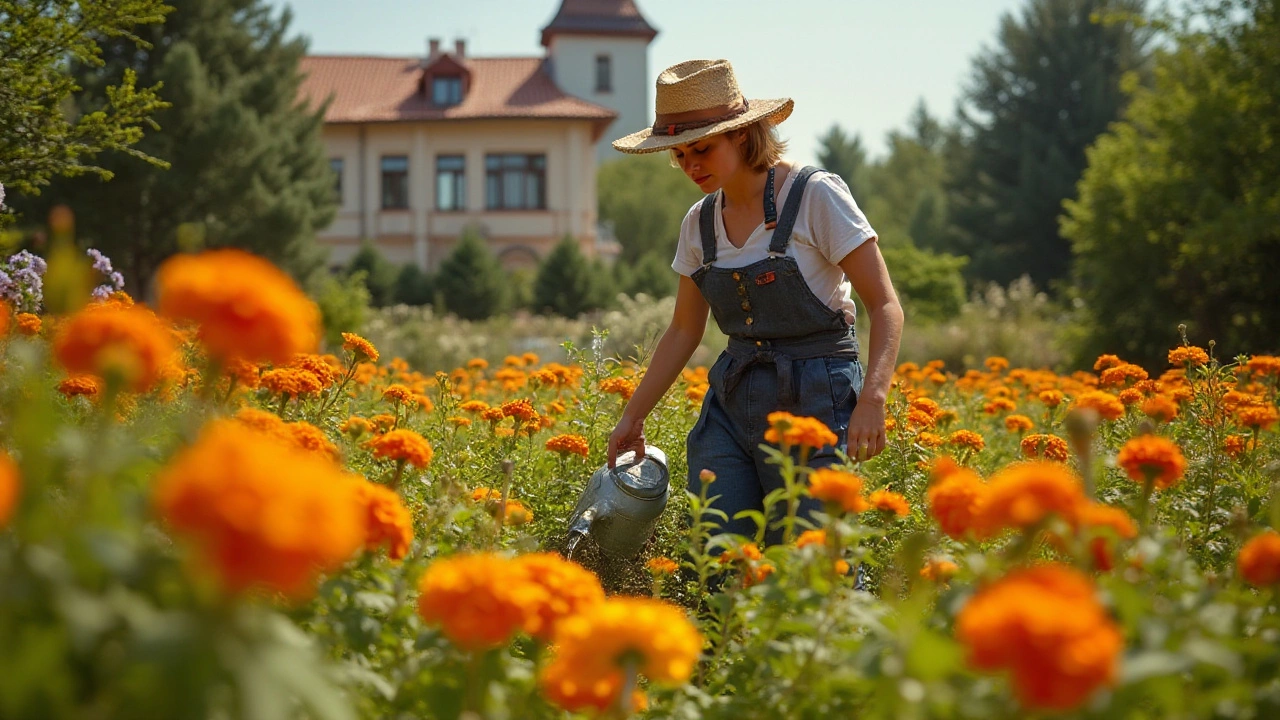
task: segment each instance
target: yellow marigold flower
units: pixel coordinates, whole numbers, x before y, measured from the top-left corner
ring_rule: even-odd
[[[322,388],[328,388],[338,380],[338,371],[320,355],[312,354],[296,354],[287,367],[303,369],[313,374],[319,381]]]
[[[227,592],[235,593],[260,585],[300,600],[312,594],[317,573],[338,569],[363,544],[365,532],[363,508],[356,495],[359,479],[324,457],[299,450],[235,420],[216,420],[205,426],[195,443],[179,452],[159,474],[152,490],[156,510],[174,532],[192,541],[204,562]]]
[[[955,563],[947,560],[933,558],[927,561],[923,566],[919,572],[920,577],[938,583],[945,583],[957,573],[959,568]]]
[[[1181,479],[1186,467],[1186,462],[1180,449],[1174,442],[1156,435],[1142,435],[1131,439],[1121,448],[1115,461],[1128,475],[1132,480],[1141,483],[1152,479],[1156,488],[1165,490],[1175,484]]]
[[[940,458],[935,464],[931,473],[932,481],[926,495],[930,512],[945,534],[956,539],[963,539],[968,532],[974,529],[977,515],[986,487],[980,478],[974,471],[956,466],[949,458]]]
[[[1095,410],[1102,418],[1109,420],[1115,420],[1125,415],[1125,406],[1116,396],[1104,391],[1089,391],[1079,394],[1073,404],[1073,408],[1086,408]]]
[[[378,351],[372,343],[359,335],[352,333],[343,332],[341,335],[343,340],[343,348],[348,351],[351,352],[356,362],[367,362],[376,363],[380,356]]]
[[[462,649],[473,651],[485,650],[504,646],[529,623],[532,609],[545,593],[524,580],[516,570],[513,561],[493,553],[456,554],[434,561],[423,574],[419,584],[418,612],[426,623],[439,627],[448,639]]]
[[[564,559],[557,553],[539,552],[520,556],[513,561],[513,574],[518,576],[516,581],[527,583],[542,592],[526,604],[526,617],[523,629],[531,636],[546,643],[551,641],[557,626],[566,618],[577,615],[605,600],[605,593],[596,575],[578,564]]]
[[[389,431],[366,442],[365,445],[371,449],[375,458],[404,462],[419,468],[425,468],[429,465],[434,452],[427,440],[413,430],[397,429]]]
[[[457,427],[468,427],[473,423],[471,418],[456,416],[451,416],[446,420]]]
[[[1089,547],[1094,567],[1103,572],[1110,571],[1114,566],[1113,552],[1116,538],[1131,539],[1137,537],[1137,527],[1127,512],[1122,509],[1096,502],[1088,502],[1079,509],[1076,522],[1082,533],[1089,537]]]
[[[1020,444],[1022,455],[1027,458],[1041,458],[1065,463],[1069,457],[1069,449],[1065,439],[1051,434],[1032,434],[1023,438]]]
[[[195,322],[199,327],[199,338],[210,354],[222,360],[237,358],[282,364],[296,354],[315,351],[320,335],[320,314],[317,307],[288,276],[266,260],[236,249],[220,249],[193,255],[177,255],[164,262],[157,273],[159,308],[162,314],[175,320]]]
[[[353,438],[357,439],[367,433],[373,433],[373,426],[367,419],[357,416],[351,416],[340,425],[339,431]]]
[[[910,513],[909,505],[902,494],[882,489],[871,493],[867,499],[871,509],[904,517]]]
[[[298,421],[287,424],[287,432],[296,446],[325,456],[336,461],[341,459],[341,453],[337,446],[329,440],[323,430],[305,421]]]
[[[21,334],[29,337],[38,335],[42,327],[42,321],[39,316],[29,313],[18,313],[15,317],[16,329]]]
[[[625,400],[629,400],[636,388],[636,383],[628,378],[615,377],[602,380],[599,385],[602,392],[619,395]]]
[[[1155,395],[1145,401],[1142,407],[1143,413],[1157,422],[1167,423],[1173,420],[1177,416],[1179,407],[1175,401],[1164,395]]]
[[[837,444],[838,440],[834,432],[824,423],[816,418],[796,416],[786,412],[772,412],[766,417],[770,427],[765,433],[764,438],[765,442],[778,445],[784,449],[797,446],[815,449]]]
[[[1208,353],[1202,348],[1194,346],[1182,346],[1169,351],[1168,356],[1168,361],[1170,365],[1181,366],[1201,366],[1207,364],[1209,361]]]
[[[825,531],[821,529],[806,530],[796,539],[796,548],[803,548],[812,545],[821,547],[826,545],[827,541],[827,536]]]
[[[271,369],[263,373],[260,379],[260,385],[275,394],[297,397],[302,395],[319,393],[323,388],[321,380],[313,373],[305,369],[290,367]]]
[[[1240,575],[1245,581],[1256,586],[1263,587],[1280,583],[1280,535],[1274,530],[1269,529],[1255,536],[1242,547],[1237,558],[1237,568]]]
[[[975,520],[976,528],[980,537],[992,537],[1007,529],[1026,529],[1036,526],[1051,515],[1058,515],[1070,522],[1074,522],[1078,509],[1086,501],[1079,478],[1064,465],[1056,462],[1034,460],[1017,462],[1007,466],[992,476],[982,497]]]
[[[1021,705],[1029,711],[1046,710],[1068,711],[1080,707],[1098,688],[1116,683],[1119,658],[1123,648],[1123,636],[1101,604],[1091,581],[1078,571],[1062,565],[1050,564],[1017,570],[978,591],[966,604],[956,619],[956,637],[967,649],[968,664],[977,670],[1008,670],[1012,675],[1015,693]]]
[[[382,394],[382,399],[394,402],[407,403],[411,402],[413,398],[413,394],[411,390],[405,386],[400,384],[392,384],[385,389]]]
[[[825,468],[818,468],[808,475],[808,491],[811,496],[830,505],[838,506],[844,513],[860,513],[868,508],[867,500],[862,496],[864,481],[858,476],[851,473]]]
[[[985,440],[981,435],[975,432],[961,429],[954,432],[949,435],[947,439],[948,444],[958,447],[966,447],[971,449],[975,452],[979,452],[985,448]]]
[[[584,458],[588,458],[589,452],[588,442],[584,436],[573,434],[564,434],[554,436],[546,441],[545,446],[547,450],[559,453],[562,457],[572,454],[577,454]]]
[[[1064,395],[1061,391],[1055,390],[1045,390],[1038,393],[1038,399],[1045,405],[1049,407],[1056,407],[1062,403],[1064,399]]]
[[[1006,429],[1012,432],[1022,433],[1032,429],[1035,423],[1028,417],[1024,415],[1013,414],[1005,417],[1005,423]]]
[[[518,421],[527,422],[536,419],[538,415],[530,400],[526,399],[520,399],[504,403],[500,408],[503,417],[515,417]]]
[[[165,367],[177,362],[177,349],[171,330],[150,311],[140,306],[122,308],[91,305],[60,322],[53,344],[53,351],[58,362],[72,374],[90,374],[105,378],[117,372],[133,392],[147,392],[162,376]]]
[[[58,386],[58,391],[68,398],[79,396],[95,397],[101,392],[102,380],[92,375],[79,375],[63,379]]]
[[[1115,355],[1109,354],[1103,354],[1097,359],[1093,367],[1095,372],[1100,372],[1109,368],[1125,364],[1120,358]]]
[[[993,356],[988,358],[984,361],[984,365],[992,372],[1001,372],[1009,367],[1010,363],[1008,359],[1000,356]]]
[[[598,699],[591,707],[608,707],[614,703],[624,681],[623,670],[630,663],[650,682],[658,684],[680,684],[689,679],[702,648],[703,639],[680,607],[659,600],[629,597],[611,597],[559,622],[554,638],[555,658],[545,669],[539,681],[548,697],[591,697],[583,688],[613,688],[612,696]]]
[[[376,432],[383,433],[387,432],[394,428],[396,424],[396,419],[394,415],[388,414],[378,414],[368,419],[373,426]]]
[[[21,475],[18,466],[4,451],[0,450],[0,527],[6,526],[12,516],[20,494],[21,484]]]
[[[366,526],[365,547],[372,552],[383,546],[387,547],[389,559],[399,561],[407,555],[414,536],[411,514],[404,504],[399,494],[385,486],[365,481],[358,484],[358,494],[366,515]]]
[[[1237,410],[1236,415],[1238,422],[1244,427],[1259,431],[1268,429],[1280,419],[1280,415],[1274,406],[1264,406],[1244,407]]]
[[[646,566],[650,573],[656,576],[661,575],[672,575],[678,571],[679,567],[677,563],[669,558],[658,556],[660,557],[654,557],[647,561]]]

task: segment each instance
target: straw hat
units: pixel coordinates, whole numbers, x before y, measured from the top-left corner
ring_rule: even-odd
[[[654,125],[611,142],[615,149],[624,153],[635,154],[657,152],[713,135],[746,126],[763,119],[777,125],[791,114],[794,103],[791,98],[746,100],[742,95],[731,65],[727,60],[691,60],[669,67],[657,77]]]

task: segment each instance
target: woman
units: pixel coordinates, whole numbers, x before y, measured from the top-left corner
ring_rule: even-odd
[[[657,80],[655,125],[612,142],[622,153],[672,152],[673,160],[706,195],[684,218],[673,268],[681,275],[672,321],[657,346],[650,364],[609,439],[608,461],[611,468],[620,452],[644,449],[644,419],[682,371],[702,339],[709,310],[730,342],[712,367],[699,419],[688,435],[688,487],[698,494],[703,469],[716,473],[715,505],[729,517],[720,530],[754,537],[757,523],[734,515],[743,510],[763,510],[763,498],[784,484],[778,470],[760,450],[769,414],[776,410],[822,419],[839,438],[838,449],[863,460],[879,455],[885,445],[885,403],[899,346],[903,315],[871,227],[839,176],[786,162],[774,127],[791,115],[793,100],[744,100],[728,61],[693,60],[667,68]],[[865,379],[853,327],[855,307],[850,291],[855,291],[870,315],[871,329]],[[837,463],[836,447],[827,446],[810,454],[811,468]],[[802,515],[821,507],[807,496],[800,507]],[[766,543],[781,542],[781,528],[766,532]]]

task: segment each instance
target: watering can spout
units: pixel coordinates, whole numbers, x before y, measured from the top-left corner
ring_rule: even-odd
[[[569,528],[570,535],[585,536],[590,533],[591,527],[597,513],[595,505],[593,505],[578,515]]]

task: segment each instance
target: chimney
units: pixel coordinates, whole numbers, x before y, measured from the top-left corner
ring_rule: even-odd
[[[428,59],[430,60],[436,58],[440,52],[440,42],[439,38],[429,38],[429,48]]]
[[[466,57],[466,41],[460,38],[455,40],[455,54],[457,58],[461,59]]]

